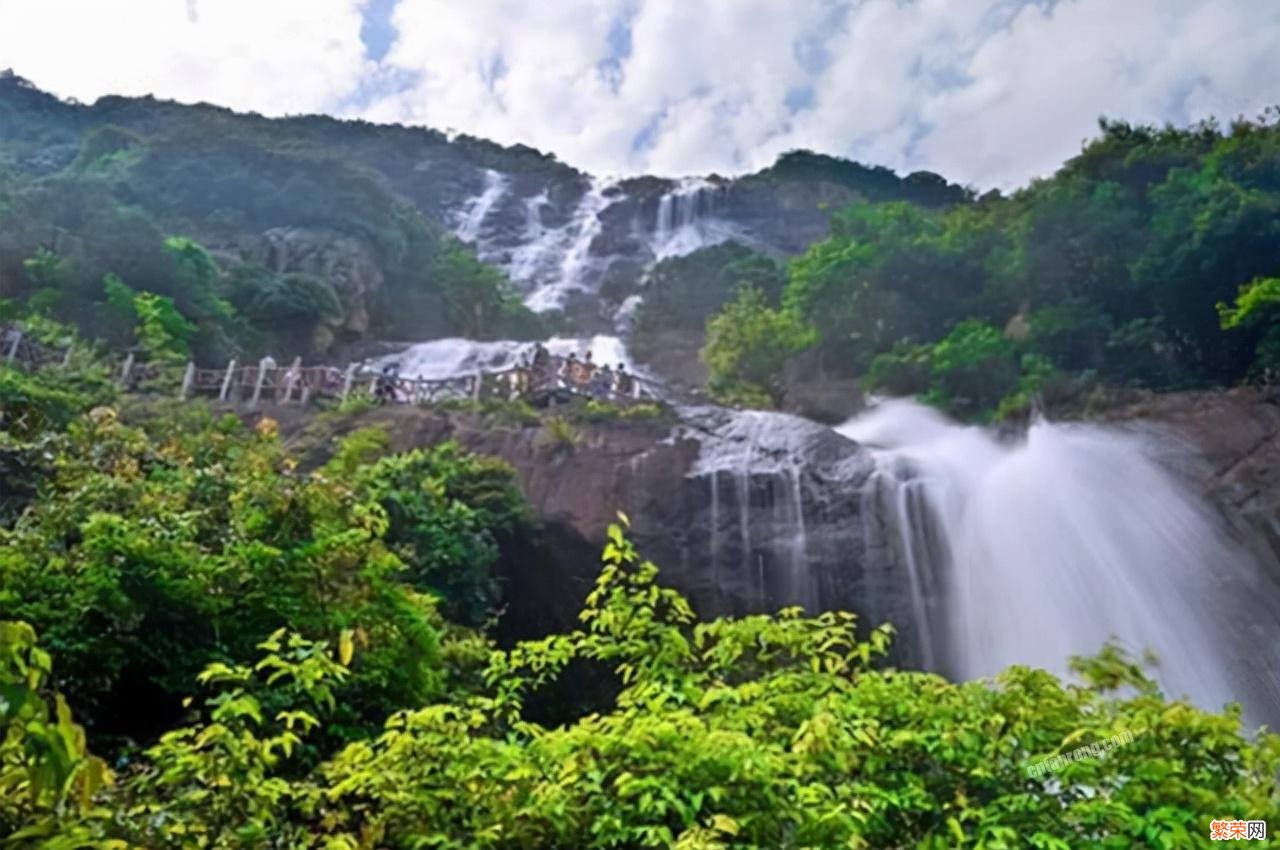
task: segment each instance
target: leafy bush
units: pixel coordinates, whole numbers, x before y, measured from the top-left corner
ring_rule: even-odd
[[[707,343],[701,353],[710,373],[709,387],[714,397],[727,403],[745,403],[751,406],[776,406],[782,395],[781,377],[787,360],[814,342],[814,332],[787,310],[770,308],[762,291],[751,285],[739,289],[738,297],[707,323]]]
[[[954,685],[938,676],[879,667],[891,636],[884,626],[859,639],[852,614],[805,616],[798,610],[699,623],[684,597],[655,583],[656,571],[614,525],[599,577],[574,631],[489,652],[480,692],[396,713],[376,739],[356,742],[312,769],[300,750],[338,707],[346,666],[360,651],[353,633],[339,632],[337,660],[322,644],[277,632],[260,643],[266,655],[254,665],[213,663],[199,678],[217,688],[196,720],[166,735],[113,784],[89,787],[85,806],[34,810],[0,797],[11,826],[83,845],[354,848],[717,847],[1070,847],[1198,846],[1214,818],[1280,818],[1280,736],[1244,733],[1238,707],[1217,715],[1162,698],[1138,667],[1113,648],[1074,664],[1083,685],[1065,685],[1046,672],[1014,667],[994,678]],[[526,703],[582,661],[608,665],[623,684],[610,706],[550,729],[525,718]],[[1068,758],[1057,773],[1040,769],[1046,760],[1116,739],[1126,743],[1088,758]],[[8,725],[3,754],[21,745],[23,728]],[[474,659],[483,646],[458,649]]]
[[[529,525],[530,519],[516,484],[513,469],[503,461],[465,453],[456,443],[446,442],[425,450],[416,450],[379,459],[355,470],[354,484],[387,512],[388,525],[384,540],[407,566],[403,578],[416,587],[439,595],[442,611],[454,622],[480,627],[491,616],[501,594],[489,570],[498,557],[500,547]],[[346,445],[367,440],[368,432],[359,432],[347,438]],[[335,459],[340,465],[346,453],[340,448]]]
[[[947,336],[933,346],[930,357],[930,389],[926,397],[931,401],[963,415],[977,416],[996,407],[1004,397],[1016,390],[1020,376],[1018,359],[1015,344],[1002,335],[998,329],[974,320],[968,320],[958,324]]]
[[[536,439],[536,444],[539,449],[549,454],[554,455],[572,452],[583,440],[583,434],[572,422],[564,417],[547,417],[542,423],[542,427]]]
[[[245,660],[264,637],[283,624],[319,638],[345,628],[355,629],[366,646],[344,698],[344,723],[358,726],[396,707],[425,699],[441,687],[437,656],[440,626],[431,602],[400,583],[404,566],[382,540],[388,521],[384,510],[342,481],[295,475],[270,426],[248,435],[236,419],[149,423],[150,431],[122,425],[108,408],[72,425],[56,450],[55,473],[13,528],[0,532],[0,617],[29,621],[61,660],[58,682],[74,706],[91,715],[95,730],[108,735],[146,735],[175,715],[177,698],[197,671],[210,659]]]
[[[0,621],[0,834],[12,846],[55,846],[59,840],[73,847],[80,831],[61,822],[65,814],[73,818],[89,811],[95,796],[113,781],[105,762],[87,751],[84,729],[77,724],[61,694],[50,693],[48,682],[53,662],[48,652],[37,646],[36,633],[28,623]]]

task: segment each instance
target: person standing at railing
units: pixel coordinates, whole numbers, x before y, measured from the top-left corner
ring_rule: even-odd
[[[383,367],[382,373],[376,381],[374,394],[376,402],[380,403],[393,402],[397,401],[396,381],[398,377],[399,363],[390,363]]]
[[[597,370],[591,377],[589,383],[589,392],[592,397],[599,399],[604,399],[608,398],[612,389],[613,379],[613,372],[607,364]]]
[[[581,365],[577,358],[576,352],[571,352],[562,365],[560,372],[560,376],[564,385],[570,388],[574,388],[580,379],[581,373]]]
[[[619,363],[615,375],[614,391],[617,396],[621,398],[630,398],[634,389],[634,381],[632,375],[626,371],[625,364]]]
[[[532,357],[530,383],[534,391],[546,388],[551,382],[553,375],[553,367],[552,360],[549,350],[539,341],[535,346]]]

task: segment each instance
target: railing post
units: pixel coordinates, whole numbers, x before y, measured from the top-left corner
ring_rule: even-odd
[[[301,369],[301,357],[297,355],[290,368],[286,381],[283,403],[287,405],[290,400]]]
[[[69,366],[74,348],[74,344],[68,344],[67,348],[61,361],[60,368],[65,369]]]
[[[219,391],[219,401],[226,401],[228,396],[236,365],[236,358],[230,358],[227,369]]]
[[[134,352],[129,352],[126,356],[121,371],[119,381],[122,388],[127,388],[128,384],[128,380],[134,363]]]
[[[22,330],[13,327],[12,332],[13,336],[6,356],[8,364],[12,364],[16,357],[23,335]]]
[[[265,380],[267,358],[265,357],[259,360],[257,377],[250,405],[255,408],[258,405]]]
[[[473,380],[473,400],[478,402],[480,400],[483,382],[483,372],[478,372],[475,373]]]
[[[348,367],[345,374],[343,387],[341,395],[341,401],[346,402],[350,393],[354,381],[356,369],[356,363],[352,362]]]
[[[194,381],[195,373],[195,365],[193,361],[189,361],[186,366],[183,381],[179,395],[179,399],[186,400],[189,396]]]

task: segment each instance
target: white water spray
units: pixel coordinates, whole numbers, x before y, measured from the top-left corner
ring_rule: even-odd
[[[913,402],[888,401],[837,430],[875,450],[882,482],[902,490],[889,519],[898,525],[908,585],[942,667],[963,679],[986,676],[1017,663],[1065,673],[1069,656],[1094,654],[1111,639],[1139,658],[1150,649],[1157,661],[1152,671],[1168,695],[1189,697],[1209,709],[1239,700],[1258,717],[1274,716],[1279,703],[1274,649],[1241,632],[1241,623],[1276,640],[1275,593],[1213,512],[1177,478],[1154,460],[1156,447],[1147,436],[1096,426],[1035,423],[1020,443],[1005,445],[982,429],[960,426]],[[940,612],[940,622],[931,622],[929,610]]]
[[[507,191],[508,179],[497,171],[488,168],[485,173],[485,183],[481,194],[472,199],[463,212],[455,228],[455,235],[464,242],[475,242],[479,236],[482,225],[495,205]]]
[[[536,343],[510,340],[479,341],[462,338],[442,338],[408,346],[398,353],[381,357],[370,362],[370,368],[379,369],[392,364],[397,366],[399,375],[411,379],[439,380],[471,376],[478,372],[502,371],[527,362],[532,356]],[[553,337],[543,343],[554,357],[566,357],[571,354],[584,358],[589,354],[595,363],[613,367],[622,364],[634,373],[642,374],[630,360],[623,343],[618,337],[605,335],[580,338]]]
[[[701,178],[684,178],[659,199],[650,245],[653,255],[657,260],[689,254],[701,248],[711,246],[735,237],[737,232],[730,224],[717,216],[721,189],[709,181]]]

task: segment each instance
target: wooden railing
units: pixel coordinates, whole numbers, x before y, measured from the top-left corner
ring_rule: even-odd
[[[351,363],[345,370],[332,366],[303,366],[300,357],[283,368],[268,356],[251,365],[241,365],[234,358],[224,368],[202,368],[190,361],[182,372],[179,397],[210,397],[229,404],[304,404],[323,397],[341,402],[358,395],[396,403],[425,404],[462,400],[555,400],[574,395],[592,397],[620,404],[632,404],[645,401],[679,401],[678,394],[660,384],[630,373],[615,373],[607,380],[574,380],[568,373],[568,360],[552,356],[541,368],[523,365],[439,379],[409,378]],[[20,325],[0,325],[0,354],[8,363],[31,368],[68,365],[73,347],[46,346],[29,337]],[[161,377],[168,367],[139,361],[131,351],[113,365],[119,385],[126,390],[140,390]]]

